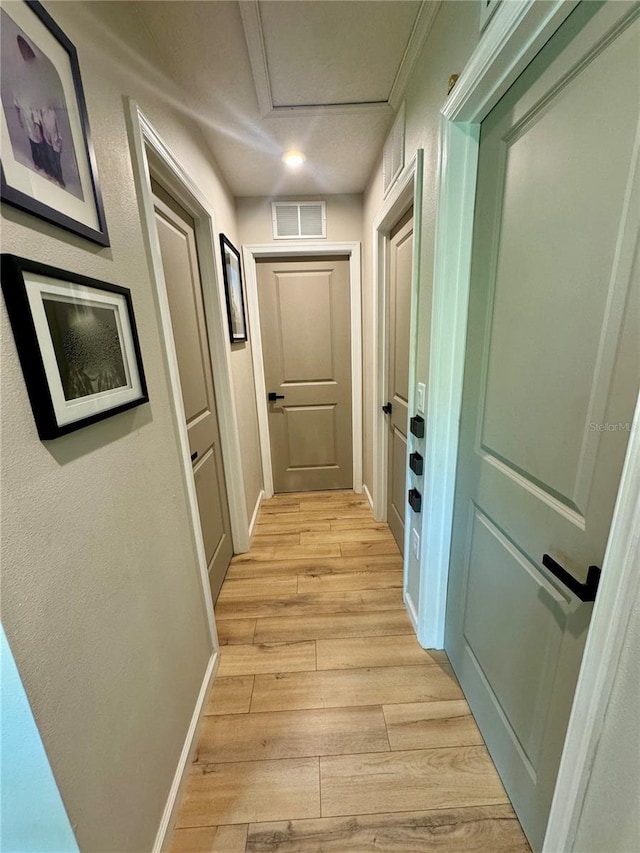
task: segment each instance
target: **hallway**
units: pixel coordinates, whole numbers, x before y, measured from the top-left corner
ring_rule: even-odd
[[[211,853],[294,853],[390,851],[486,851],[492,853],[526,853],[529,848],[444,653],[420,649],[402,603],[402,561],[387,525],[374,522],[366,499],[349,491],[282,494],[263,503],[251,551],[233,559],[215,609],[221,649],[220,666],[201,726],[193,766],[181,800],[171,852],[204,851]]]

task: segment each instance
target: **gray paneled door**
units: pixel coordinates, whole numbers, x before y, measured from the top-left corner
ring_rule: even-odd
[[[411,208],[392,230],[389,237],[388,350],[388,401],[391,405],[391,410],[387,417],[389,434],[388,439],[387,487],[387,520],[401,553],[404,553],[404,523],[407,500],[407,446],[409,367],[409,345],[413,246],[413,212]]]
[[[215,397],[193,219],[158,183],[152,182],[157,226],[177,357],[197,497],[212,596],[215,603],[233,553],[226,485],[221,452]]]
[[[628,3],[581,3],[482,124],[468,333],[447,614],[446,648],[523,827],[536,851],[541,848],[592,607],[582,602],[541,564],[546,553],[582,582],[589,566],[602,564],[640,379],[639,194],[640,22]]]
[[[265,376],[267,391],[278,395],[278,399],[268,404],[271,457],[275,492],[282,492],[350,488],[353,484],[350,283],[349,261],[342,257],[321,259],[266,259],[257,262],[258,290]]]

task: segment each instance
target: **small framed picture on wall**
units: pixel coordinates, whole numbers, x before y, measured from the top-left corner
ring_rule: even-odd
[[[104,246],[109,243],[77,54],[74,46],[39,2],[15,0],[0,7],[0,87],[1,199],[5,202]]]
[[[222,256],[225,289],[227,309],[231,344],[248,340],[243,289],[240,256],[238,251],[224,234],[220,234],[220,241]]]
[[[2,289],[38,433],[41,439],[53,439],[147,402],[148,398],[130,291],[125,288],[3,253],[1,257]]]

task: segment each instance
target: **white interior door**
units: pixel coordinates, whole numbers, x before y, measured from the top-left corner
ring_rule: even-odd
[[[602,562],[640,380],[639,186],[640,28],[637,3],[581,3],[482,124],[463,403],[447,611],[446,648],[519,817],[535,851],[541,847],[591,611],[547,566],[559,565],[583,583],[589,567]]]

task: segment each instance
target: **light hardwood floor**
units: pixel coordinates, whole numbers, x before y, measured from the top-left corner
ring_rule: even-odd
[[[195,758],[186,784],[170,846],[171,853],[418,853],[429,850],[450,853],[529,853],[529,847],[444,652],[420,649],[402,603],[402,561],[387,526],[374,522],[365,499],[350,491],[281,495],[264,503],[250,553],[234,557],[215,608],[221,651],[220,666],[199,732]]]

